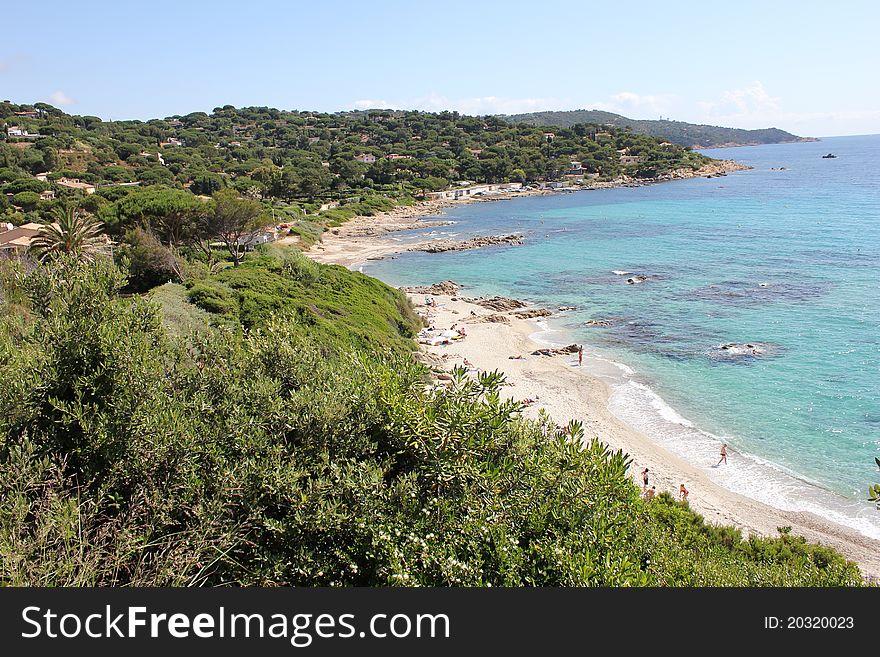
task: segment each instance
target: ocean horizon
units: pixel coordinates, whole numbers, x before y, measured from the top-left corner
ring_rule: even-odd
[[[404,243],[431,236],[438,239],[518,232],[525,233],[524,245],[437,254],[413,252],[366,264],[362,271],[395,285],[457,281],[466,296],[497,294],[526,300],[547,308],[576,307],[536,324],[535,339],[550,343],[582,343],[587,346],[589,373],[604,379],[613,390],[608,408],[621,419],[708,473],[713,482],[781,509],[812,512],[880,539],[880,519],[867,499],[867,487],[878,479],[874,457],[880,454],[880,292],[880,173],[880,135],[825,138],[821,141],[706,150],[710,157],[736,160],[754,168],[718,178],[700,178],[639,187],[587,191],[456,206],[441,215],[455,224],[389,235],[388,239]],[[722,440],[737,454],[730,467],[714,468]],[[645,276],[644,282],[627,283],[634,276]]]

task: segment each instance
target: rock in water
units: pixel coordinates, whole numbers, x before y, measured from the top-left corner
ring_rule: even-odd
[[[523,245],[522,234],[510,234],[512,235],[488,236],[484,236],[476,237],[465,241],[445,240],[437,240],[412,247],[409,251],[421,251],[429,253],[439,253],[451,251],[460,251],[474,249],[488,246],[511,245]]]
[[[717,360],[730,361],[752,360],[775,355],[781,350],[777,345],[766,343],[725,343],[709,351],[710,356]]]
[[[551,311],[544,309],[539,309],[529,309],[517,311],[513,312],[513,315],[521,319],[527,319],[539,317],[544,317],[552,315]]]

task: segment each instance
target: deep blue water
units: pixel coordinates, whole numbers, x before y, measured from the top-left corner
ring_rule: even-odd
[[[868,484],[880,480],[874,461],[880,448],[880,136],[830,138],[817,142],[706,151],[712,157],[735,159],[755,168],[720,178],[688,180],[636,188],[590,191],[459,206],[443,215],[457,223],[432,231],[439,237],[525,232],[525,245],[442,254],[409,253],[364,267],[366,272],[394,284],[430,283],[450,278],[466,286],[465,294],[499,294],[526,299],[547,307],[578,306],[552,321],[543,338],[557,342],[584,341],[598,357],[627,365],[608,379],[615,391],[610,406],[615,413],[706,470],[719,484],[781,507],[817,511],[880,538],[880,516],[864,501]],[[740,457],[738,467],[711,469],[722,437]],[[731,343],[752,343],[764,352],[757,358],[736,358],[718,347]],[[616,271],[647,275],[649,281],[632,286]],[[586,327],[585,321],[609,318],[610,327]],[[399,234],[391,239],[412,239],[415,235]],[[820,158],[831,151],[837,159]]]

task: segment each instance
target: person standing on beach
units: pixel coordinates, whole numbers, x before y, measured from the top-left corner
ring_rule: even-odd
[[[648,487],[649,483],[649,470],[647,467],[640,473],[642,474],[643,482],[643,491],[646,491]]]
[[[646,501],[649,501],[653,499],[656,493],[656,488],[657,487],[653,486],[651,488],[646,490],[644,496]]]
[[[580,367],[582,366],[583,358],[583,346],[579,344],[578,351],[578,366]]]
[[[720,452],[720,459],[717,465],[719,465],[722,463],[727,464],[727,445],[726,443],[722,445]]]
[[[688,494],[689,492],[685,486],[683,482],[680,485],[680,490],[679,492],[681,501],[686,501],[688,498]]]

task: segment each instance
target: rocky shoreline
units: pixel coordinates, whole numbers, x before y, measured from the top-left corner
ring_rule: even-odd
[[[752,168],[732,160],[717,160],[698,169],[677,169],[653,178],[636,178],[621,176],[611,180],[558,189],[538,189],[530,188],[482,197],[468,197],[458,200],[424,200],[408,206],[401,206],[374,216],[359,216],[327,231],[319,242],[306,252],[311,259],[327,264],[339,264],[353,269],[368,260],[379,260],[406,251],[418,251],[437,253],[500,245],[516,245],[522,236],[501,235],[477,237],[463,242],[426,238],[415,243],[406,244],[387,239],[388,233],[452,225],[454,221],[439,219],[424,220],[424,218],[440,214],[447,208],[469,203],[492,202],[527,196],[533,196],[622,187],[636,187],[697,177],[720,177],[732,172]]]
[[[420,244],[407,250],[416,251],[431,253],[439,253],[451,251],[461,251],[475,249],[488,246],[511,245],[523,245],[523,235],[518,233],[514,234],[493,236],[480,236],[467,240],[462,241],[448,240],[433,240],[429,242]]]

